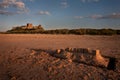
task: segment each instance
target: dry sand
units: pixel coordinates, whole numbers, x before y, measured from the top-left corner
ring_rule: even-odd
[[[115,80],[120,80],[120,59],[120,36],[99,36],[79,35],[55,35],[35,34],[0,34],[0,80],[108,80],[106,79]],[[101,51],[100,53],[105,56],[109,56],[118,58],[117,63],[117,69],[113,71],[114,70],[109,70],[106,68],[102,68],[98,66],[90,65],[90,64],[74,62],[67,59],[63,59],[50,55],[57,49],[64,49],[68,47],[75,48],[83,48],[98,49]]]

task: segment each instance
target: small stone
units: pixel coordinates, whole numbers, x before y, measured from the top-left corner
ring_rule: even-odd
[[[56,52],[58,54],[62,51],[59,49],[57,49]]]

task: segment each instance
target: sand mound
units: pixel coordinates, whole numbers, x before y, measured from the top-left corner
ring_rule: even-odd
[[[48,50],[39,50],[41,49],[34,51],[36,50],[32,50],[30,54],[30,57],[35,57],[40,55],[40,52],[42,56],[42,54],[47,52],[47,56],[49,54],[50,55],[57,58],[69,60],[67,61],[72,62],[84,63],[90,65],[98,66],[103,67],[107,67],[108,63],[109,63],[109,59],[108,58],[104,58],[100,53],[100,50],[92,50],[88,48],[65,48],[67,49],[63,49],[51,50],[51,52]]]
[[[82,62],[88,64],[99,66],[107,67],[109,60],[106,58],[102,57],[99,50],[91,50],[88,48],[67,48],[65,49],[57,49],[55,54],[53,55],[56,57],[63,58],[61,59],[66,59],[77,62]]]
[[[106,67],[107,67],[109,60],[104,58],[105,57],[102,57],[99,50],[96,50],[95,60],[98,64],[103,65]]]
[[[8,54],[1,54],[0,59],[1,59],[0,62],[0,80],[93,80],[93,79],[97,80],[112,79],[116,78],[116,80],[118,80],[120,75],[119,72],[116,72],[112,70],[108,70],[107,68],[99,67],[100,66],[106,66],[105,63],[107,63],[106,58],[102,57],[102,56],[99,51],[100,50],[93,50],[80,48],[58,49],[57,50],[53,49],[31,49],[17,48],[13,48],[13,50]],[[118,69],[119,70],[120,68],[118,68]],[[119,64],[117,65],[119,66]]]

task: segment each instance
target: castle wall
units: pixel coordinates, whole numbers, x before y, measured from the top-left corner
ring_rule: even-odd
[[[33,25],[31,23],[27,23],[27,29],[29,29],[33,28]]]

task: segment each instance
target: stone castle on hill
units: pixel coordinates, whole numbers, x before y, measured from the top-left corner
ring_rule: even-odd
[[[41,25],[35,26],[34,27],[32,23],[27,23],[27,25],[20,26],[14,27],[13,26],[12,30],[19,29],[43,29],[43,27]]]

